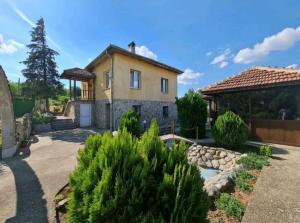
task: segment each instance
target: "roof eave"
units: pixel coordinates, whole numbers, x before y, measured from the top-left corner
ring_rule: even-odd
[[[296,81],[283,82],[279,83],[275,83],[262,85],[258,85],[245,87],[233,88],[228,89],[210,90],[200,90],[201,93],[205,95],[213,95],[225,93],[234,93],[238,92],[251,91],[260,90],[263,88],[271,88],[282,87],[291,86],[300,85],[300,80],[296,80]]]
[[[182,74],[183,72],[182,70],[178,69],[162,63],[146,57],[133,53],[130,52],[122,48],[112,44],[111,44],[103,51],[92,61],[84,68],[88,70],[90,69],[100,61],[106,54],[107,53],[113,53],[115,52],[123,54],[129,56],[148,62],[152,64],[176,73],[176,75]]]

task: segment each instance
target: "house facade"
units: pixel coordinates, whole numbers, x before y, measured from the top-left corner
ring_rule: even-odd
[[[82,114],[76,114],[90,111],[91,116],[90,120],[90,124],[102,129],[117,129],[119,125],[121,114],[130,109],[134,109],[140,116],[143,123],[147,126],[154,117],[160,125],[170,125],[171,121],[177,119],[177,111],[175,101],[177,94],[177,75],[183,72],[180,70],[154,60],[139,55],[135,53],[135,43],[131,42],[128,50],[123,49],[114,45],[110,45],[82,71],[79,68],[78,73],[82,72],[86,72],[86,78],[80,79],[78,75],[67,70],[62,74],[62,78],[70,79],[77,80],[81,80],[81,100],[73,103],[78,105],[73,110],[73,114],[81,119]],[[79,105],[81,104],[91,104],[89,105]],[[85,109],[82,107],[91,107]]]

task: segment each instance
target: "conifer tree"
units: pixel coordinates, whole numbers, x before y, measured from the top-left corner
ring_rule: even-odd
[[[62,91],[63,87],[59,79],[59,75],[57,69],[57,65],[55,61],[55,56],[59,55],[56,51],[52,49],[47,45],[47,41],[46,36],[45,27],[43,18],[40,18],[37,22],[35,28],[34,26],[31,32],[31,42],[27,46],[29,50],[27,59],[21,62],[27,67],[22,70],[22,74],[26,77],[26,91],[27,95],[46,100],[47,109],[49,109],[49,98],[53,97]]]

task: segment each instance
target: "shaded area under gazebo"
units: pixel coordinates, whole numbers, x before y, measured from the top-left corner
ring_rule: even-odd
[[[78,68],[70,68],[72,69],[67,69],[63,71],[60,78],[69,80],[70,100],[94,100],[95,98],[95,74],[92,73],[84,69]],[[80,98],[76,93],[76,81],[81,81],[81,93]],[[73,88],[72,85],[72,80],[73,82]]]

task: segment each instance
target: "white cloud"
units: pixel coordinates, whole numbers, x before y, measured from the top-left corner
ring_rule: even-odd
[[[298,65],[296,64],[292,64],[286,67],[287,68],[298,69]]]
[[[147,57],[154,60],[157,60],[157,55],[145,46],[143,45],[139,47],[137,46],[135,49],[136,53],[142,56]]]
[[[258,61],[263,59],[269,55],[272,51],[280,51],[285,50],[291,47],[299,41],[300,41],[300,26],[297,28],[287,28],[271,36],[266,37],[261,43],[257,43],[253,48],[247,48],[240,50],[234,58],[234,62],[237,63],[241,63],[246,64]]]
[[[15,52],[19,49],[24,47],[24,44],[18,42],[12,39],[8,40],[9,41],[4,41],[4,38],[2,34],[0,34],[0,53],[9,54],[11,54]]]
[[[222,62],[226,60],[229,55],[230,55],[231,51],[228,47],[223,53],[218,56],[215,57],[211,63],[212,64],[217,64]]]
[[[228,62],[226,61],[222,61],[219,66],[220,69],[225,68],[228,64]]]
[[[204,74],[203,73],[195,72],[191,69],[188,68],[184,70],[184,73],[180,74],[178,77],[178,83],[181,84],[187,85],[190,84],[194,84],[198,83],[200,76],[201,78]]]
[[[214,58],[211,62],[212,65],[216,65],[218,64],[220,69],[225,68],[229,63],[227,61],[231,56],[232,58],[231,51],[228,47],[224,52]]]
[[[207,55],[208,57],[212,55],[212,52],[210,51],[206,53],[206,57]]]

